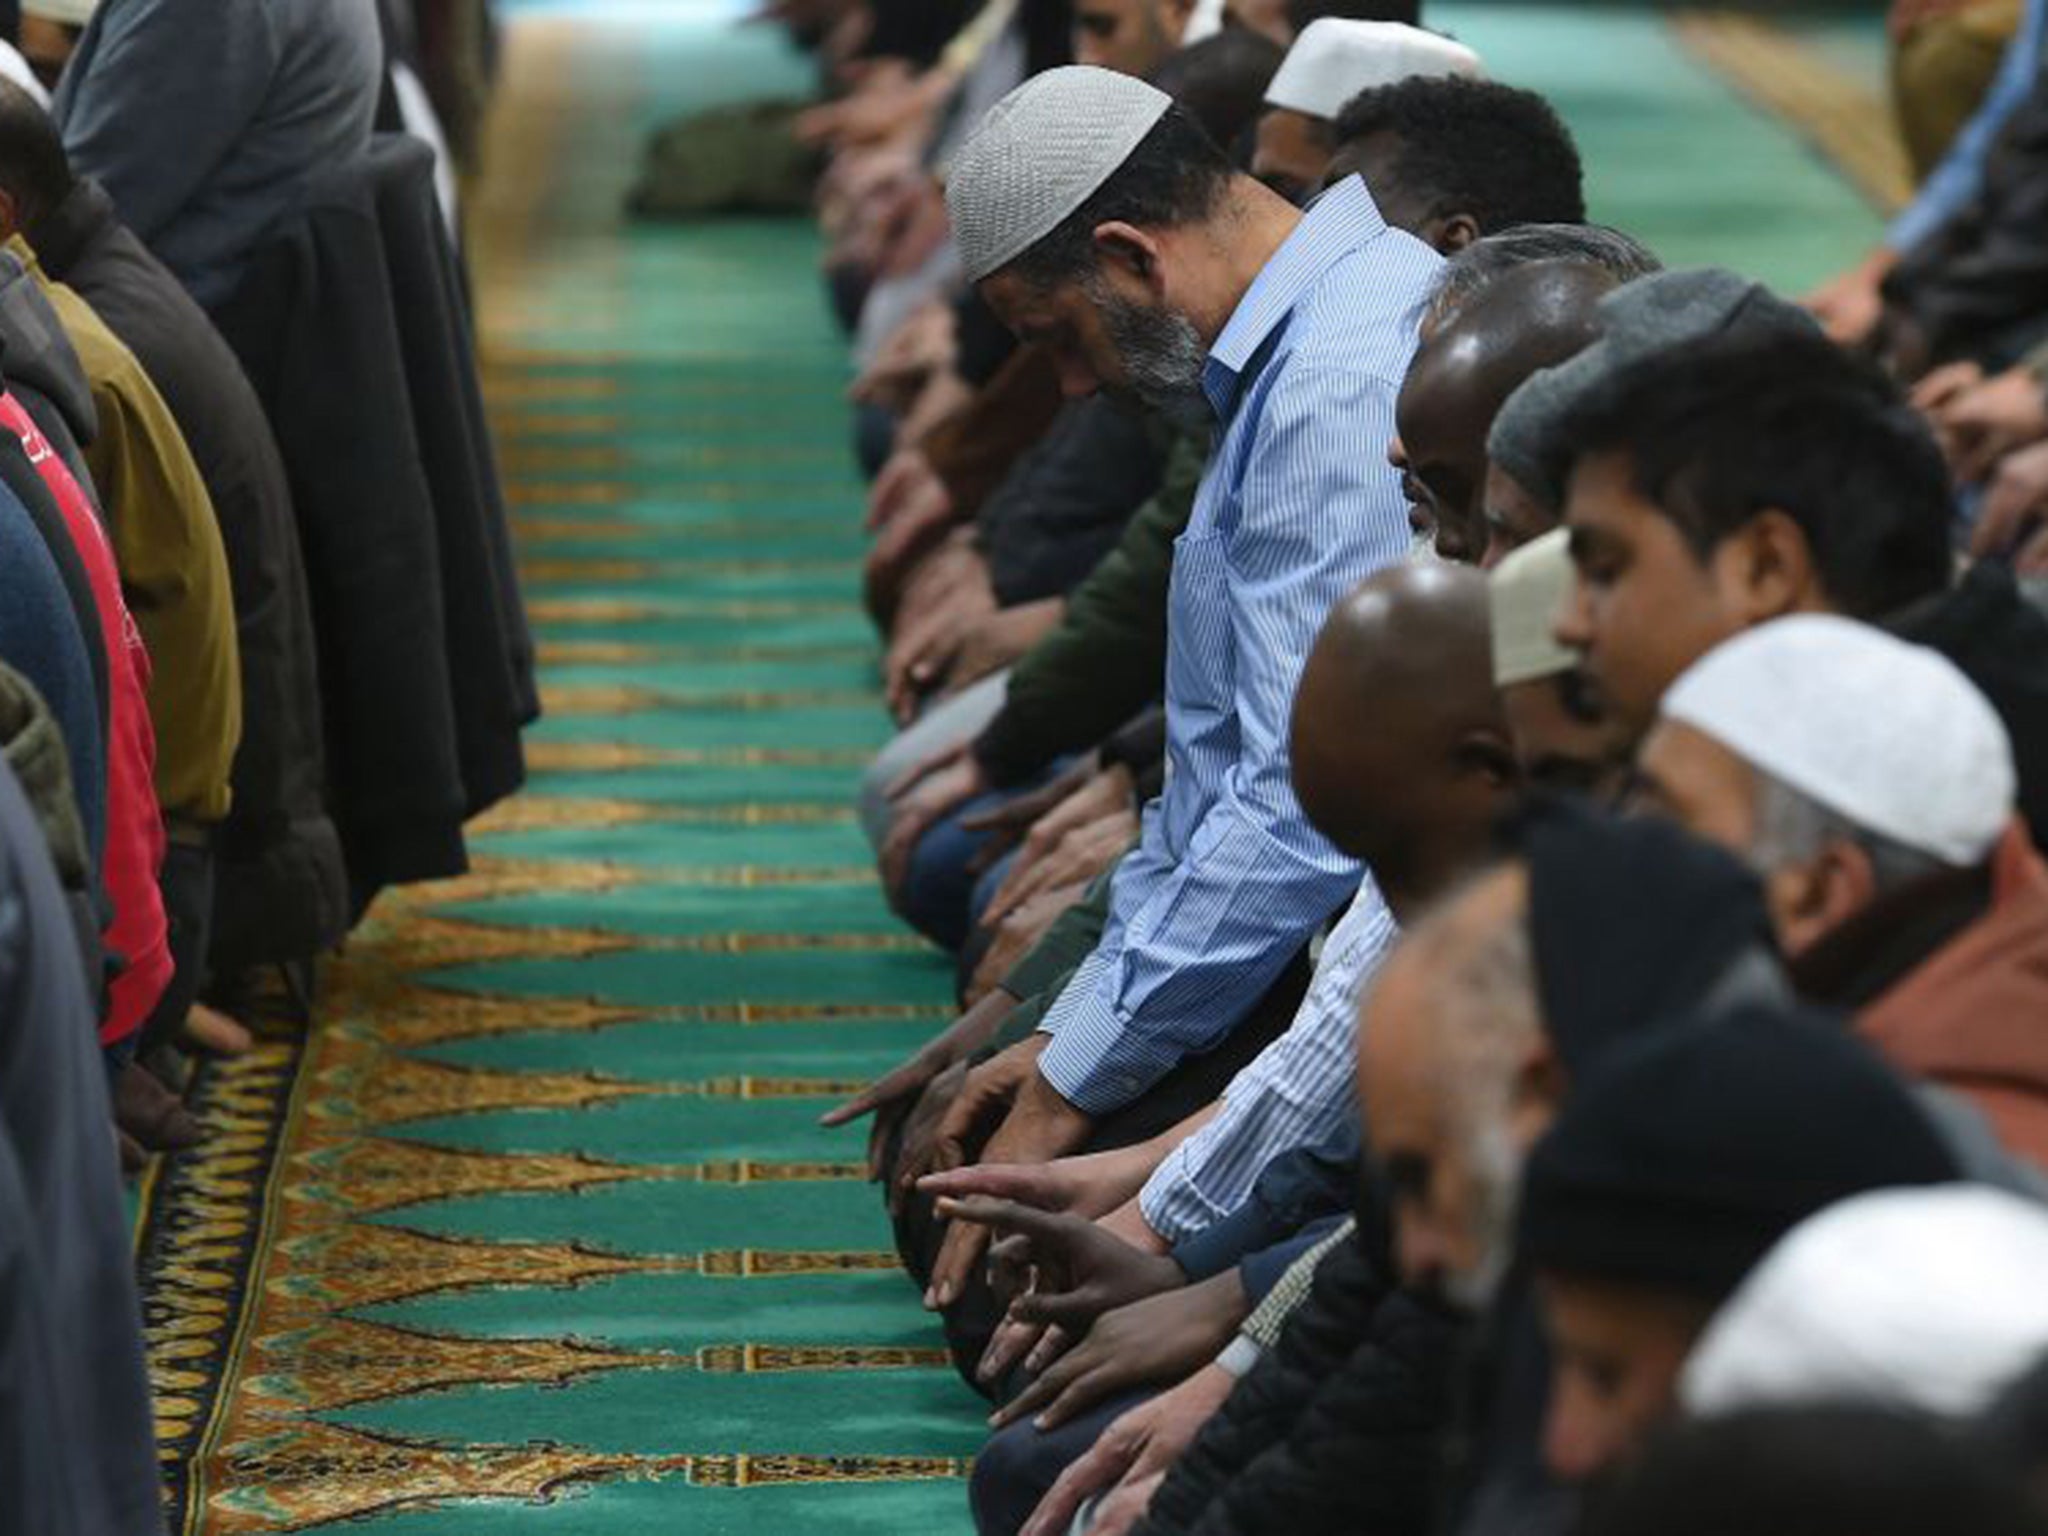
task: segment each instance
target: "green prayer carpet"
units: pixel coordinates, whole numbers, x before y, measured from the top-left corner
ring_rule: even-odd
[[[875,684],[875,642],[857,606],[861,492],[845,448],[846,345],[824,307],[815,231],[803,220],[631,226],[618,213],[646,131],[679,111],[807,90],[805,65],[726,0],[549,0],[507,6],[511,41],[489,177],[474,201],[486,375],[544,660],[548,717],[532,734],[532,789],[479,827],[468,879],[386,899],[335,971],[319,1030],[210,1075],[199,1093],[213,1136],[204,1155],[161,1171],[143,1198],[141,1245],[167,1471],[183,1532],[275,1532],[336,1525],[403,1535],[965,1531],[965,1463],[981,1442],[982,1406],[942,1363],[936,1330],[891,1264],[880,1202],[860,1180],[861,1135],[815,1127],[834,1097],[893,1064],[948,1016],[949,968],[888,916],[849,805],[861,763],[889,734]],[[1793,287],[1824,276],[1872,239],[1877,215],[1830,165],[1649,10],[1445,2],[1432,16],[1482,49],[1496,75],[1549,93],[1582,137],[1596,216],[1633,230],[1676,264],[1724,261]],[[1868,64],[1864,42],[1829,37],[1812,67]]]

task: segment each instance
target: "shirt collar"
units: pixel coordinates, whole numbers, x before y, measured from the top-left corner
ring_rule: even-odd
[[[1232,313],[1205,361],[1202,388],[1220,418],[1227,419],[1234,409],[1254,361],[1311,287],[1338,261],[1385,231],[1387,227],[1361,177],[1352,176],[1328,189],[1310,204],[1297,226],[1260,271]]]

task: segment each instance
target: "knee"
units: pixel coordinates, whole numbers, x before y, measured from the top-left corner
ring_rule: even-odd
[[[1064,1468],[1048,1438],[1028,1421],[1019,1421],[994,1434],[975,1459],[970,1481],[970,1504],[978,1536],[1015,1536]]]

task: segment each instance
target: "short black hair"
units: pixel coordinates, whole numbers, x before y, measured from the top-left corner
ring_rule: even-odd
[[[1238,150],[1263,109],[1265,92],[1286,51],[1260,33],[1232,27],[1172,53],[1153,74],[1152,83],[1190,111],[1213,142],[1227,150],[1236,164],[1244,161]]]
[[[1618,372],[1571,410],[1560,425],[1560,439],[1574,459],[1610,450],[1628,454],[1636,489],[1675,524],[1701,559],[1756,516],[1775,509],[1794,519],[1806,537],[1820,579],[1830,599],[1852,618],[1875,619],[1946,586],[1951,574],[1952,496],[1947,468],[1932,435],[1892,382],[1875,367],[1842,351],[1818,333],[1778,332],[1729,335],[1661,350]]]
[[[0,184],[14,199],[20,224],[30,226],[64,201],[75,186],[75,177],[58,130],[50,116],[28,92],[15,83],[0,78]]]
[[[1025,281],[1044,289],[1078,279],[1094,270],[1096,256],[1093,233],[1101,224],[1120,221],[1141,227],[1173,228],[1201,221],[1215,211],[1236,170],[1186,107],[1175,102],[1104,184],[1050,232],[1009,263],[1009,269]]]
[[[1570,132],[1549,103],[1537,93],[1496,82],[1458,77],[1416,77],[1364,91],[1345,105],[1336,119],[1336,139],[1343,148],[1380,133],[1390,136],[1397,146],[1389,173],[1402,191],[1423,205],[1427,219],[1467,213],[1486,234],[1522,223],[1581,223],[1585,217],[1582,164]]]
[[[1289,23],[1297,34],[1314,21],[1323,17],[1398,22],[1420,26],[1423,6],[1422,0],[1289,0],[1287,15]]]
[[[1583,1536],[1915,1536],[1938,1531],[1948,1536],[2048,1536],[2048,1519],[2032,1506],[2021,1480],[1955,1433],[1925,1419],[1870,1407],[1819,1405],[1753,1409],[1668,1430],[1650,1443],[1642,1457],[1589,1499]]]

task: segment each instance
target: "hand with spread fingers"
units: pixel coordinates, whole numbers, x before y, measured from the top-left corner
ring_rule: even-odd
[[[926,1089],[946,1070],[962,1066],[972,1055],[986,1045],[1019,1001],[1001,990],[992,990],[940,1034],[918,1049],[909,1059],[821,1117],[820,1125],[832,1129],[873,1114],[867,1157],[867,1177],[871,1182],[881,1180],[888,1171],[883,1165],[889,1140],[923,1098]]]
[[[1064,913],[1081,901],[1089,889],[1085,883],[1041,892],[993,924],[993,935],[962,991],[962,1000],[970,1006],[998,988],[1037,947]]]
[[[997,920],[1030,895],[1052,883],[1063,884],[1090,877],[1109,861],[1099,861],[1093,872],[1071,868],[1072,860],[1055,871],[1039,872],[1059,852],[1071,834],[1080,834],[1106,820],[1114,821],[1123,836],[1118,852],[1137,836],[1136,802],[1131,771],[1119,762],[1079,778],[1061,776],[1069,791],[1031,822],[1023,836],[1016,861],[990,901],[986,920]],[[984,821],[975,817],[970,828],[981,831]]]
[[[1971,542],[1972,553],[1981,558],[2007,558],[2021,575],[2048,574],[2048,441],[2030,446],[2008,457],[1997,468],[1988,485]]]
[[[900,907],[916,850],[926,833],[961,806],[987,792],[987,778],[977,759],[964,745],[948,749],[906,771],[887,791],[892,816],[878,858],[884,889],[892,903]]]
[[[1093,1119],[1062,1098],[1036,1069],[1050,1037],[1039,1033],[976,1069],[940,1132],[940,1166],[956,1168],[972,1161],[1023,1163],[1051,1160],[1080,1149],[1093,1131]],[[949,1222],[934,1265],[925,1304],[934,1310],[947,1307],[962,1294],[980,1264],[988,1242],[988,1229],[973,1222]],[[972,1146],[992,1123],[996,1128],[978,1148]]]
[[[969,867],[972,873],[979,875],[1020,844],[1034,824],[1094,777],[1098,766],[1092,753],[1074,762],[1040,787],[1014,795],[963,823],[967,830],[986,834],[986,841]]]
[[[1088,1452],[1067,1467],[1039,1504],[1019,1536],[1065,1536],[1081,1508],[1091,1499],[1104,1498],[1089,1528],[1091,1535],[1110,1529],[1126,1529],[1142,1514],[1161,1478],[1228,1397],[1238,1378],[1212,1363],[1171,1389],[1127,1411],[1109,1425]],[[1121,1516],[1124,1525],[1108,1524]]]
[[[1241,1280],[1234,1269],[1197,1284],[1159,1292],[1099,1317],[1082,1341],[1054,1362],[991,1420],[999,1427],[1032,1415],[1040,1428],[1051,1429],[1115,1394],[1146,1385],[1176,1382],[1215,1359],[1240,1326],[1249,1310]]]
[[[1058,1326],[1074,1336],[1084,1332],[1104,1313],[1141,1298],[1184,1285],[1186,1276],[1170,1257],[1134,1247],[1084,1215],[1045,1211],[1018,1202],[984,1196],[942,1197],[937,1211],[950,1220],[989,1227],[1004,1239],[995,1269],[1025,1286],[1010,1299],[1009,1316],[1020,1323]]]
[[[1065,598],[1055,597],[1001,608],[972,624],[964,632],[944,685],[954,692],[1017,662],[1062,620],[1066,609]]]

